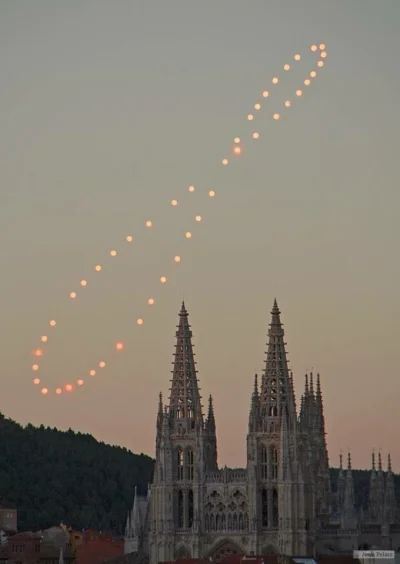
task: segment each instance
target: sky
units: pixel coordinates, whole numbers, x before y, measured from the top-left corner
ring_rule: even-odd
[[[190,314],[203,403],[213,393],[220,465],[244,466],[249,408],[255,372],[262,374],[271,306],[275,297],[281,309],[298,404],[307,370],[321,373],[330,463],[337,466],[340,451],[351,449],[353,467],[369,468],[372,449],[391,452],[394,470],[400,471],[398,431],[399,378],[397,353],[400,311],[399,221],[398,154],[400,125],[398,68],[400,5],[397,0],[268,0],[170,1],[154,0],[3,0],[0,4],[0,179],[1,411],[16,421],[92,433],[98,440],[154,455],[158,392],[167,397],[178,312],[183,298]],[[38,374],[32,372],[33,355],[43,334],[49,337]],[[325,42],[328,55],[324,68],[316,67],[317,58],[308,47]],[[70,394],[55,395],[54,389],[84,378],[84,385]],[[241,156],[232,154],[233,138],[241,137]],[[319,71],[308,88],[302,84],[313,68]],[[92,378],[87,373],[101,361],[108,363]],[[48,386],[49,395],[40,395],[40,386]],[[124,342],[124,351],[114,350],[118,341]],[[42,385],[33,385],[33,376],[41,377]],[[303,97],[294,96],[297,88],[304,88]],[[245,118],[250,111],[256,116],[252,123]],[[227,155],[229,166],[220,164]]]

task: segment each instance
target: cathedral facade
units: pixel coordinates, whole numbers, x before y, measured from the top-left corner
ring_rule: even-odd
[[[207,558],[217,561],[227,553],[262,554],[277,553],[292,556],[308,556],[374,547],[396,549],[400,546],[400,532],[390,459],[387,473],[383,473],[380,454],[376,470],[374,457],[371,475],[370,504],[366,515],[355,507],[350,454],[346,470],[340,465],[337,490],[333,496],[331,489],[320,376],[306,375],[304,392],[297,412],[292,373],[289,369],[279,308],[275,299],[271,314],[265,367],[260,383],[256,375],[251,396],[247,440],[247,467],[243,469],[219,468],[215,416],[211,396],[209,400],[207,417],[203,416],[188,313],[183,303],[179,315],[169,402],[165,406],[160,393],[156,429],[156,458],[153,481],[145,498],[135,494],[133,508],[128,517],[125,534],[125,553],[136,552],[148,557],[150,564],[172,561],[181,558]]]

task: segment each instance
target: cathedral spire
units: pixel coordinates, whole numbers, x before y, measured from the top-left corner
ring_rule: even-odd
[[[325,436],[325,421],[323,403],[320,380],[320,374],[317,372],[316,391],[315,402],[316,406],[317,430],[321,435]]]
[[[126,524],[125,529],[125,537],[130,537],[131,531],[131,513],[132,512],[128,511]]]
[[[290,375],[290,383],[292,399],[294,406],[295,413],[297,414],[296,397],[295,395],[294,384],[293,372],[291,370]]]
[[[302,409],[303,413],[302,418],[302,430],[307,433],[314,433],[315,429],[315,401],[313,387],[313,377],[311,372],[310,377],[306,372],[305,377],[305,385],[304,389]]]
[[[349,529],[354,529],[357,523],[355,507],[354,485],[352,476],[351,455],[349,450],[348,455],[348,461],[345,482],[344,500],[343,505],[343,509],[341,517],[342,524],[342,528]]]
[[[291,386],[289,374],[287,357],[285,347],[283,327],[280,318],[280,311],[275,298],[271,314],[271,321],[268,334],[269,338],[265,368],[262,380],[260,399],[260,404],[262,415],[267,418],[272,418],[276,419],[276,423],[280,425],[281,414],[284,410],[287,411],[289,418],[289,426],[294,427],[296,416],[293,399],[291,392]]]
[[[171,390],[169,406],[169,414],[171,423],[178,423],[183,426],[188,430],[193,429],[198,425],[203,426],[203,418],[201,402],[196,372],[192,341],[192,334],[188,319],[188,314],[184,302],[182,302],[176,334],[176,340],[171,385]]]
[[[320,523],[327,524],[330,518],[332,498],[331,491],[331,484],[328,453],[326,441],[325,422],[323,404],[320,380],[320,376],[317,372],[316,383],[316,390],[313,401],[314,421],[313,427],[315,434],[314,442],[316,451],[317,483],[317,502],[316,513],[319,519]]]
[[[369,503],[368,507],[369,513],[369,518],[370,522],[375,523],[379,522],[379,497],[377,479],[376,465],[375,456],[375,452],[373,449],[372,454],[372,466],[370,474],[369,495]]]
[[[342,515],[344,505],[344,501],[345,485],[346,481],[344,472],[343,467],[343,456],[340,452],[340,462],[337,483],[337,490],[336,499],[338,512]]]
[[[162,393],[160,392],[159,396],[159,400],[157,416],[157,432],[159,433],[161,431],[163,418],[163,404]]]
[[[385,479],[383,471],[382,462],[382,458],[381,453],[382,452],[378,451],[378,470],[376,474],[376,487],[377,491],[376,495],[377,501],[377,520],[379,524],[383,524],[385,515],[384,516],[385,494]]]
[[[209,433],[215,433],[216,429],[215,418],[213,406],[213,399],[211,394],[209,397],[208,409],[207,420],[207,429]]]
[[[385,480],[382,468],[381,452],[378,452],[378,470],[376,470],[376,464],[375,453],[373,450],[372,455],[372,467],[370,475],[369,496],[369,518],[370,522],[382,525],[385,517]]]
[[[260,400],[258,388],[258,376],[259,375],[255,374],[254,381],[254,386],[252,395],[251,400],[250,412],[249,417],[249,430],[250,432],[258,430],[258,426],[260,411]]]
[[[310,384],[309,399],[309,403],[310,431],[314,433],[317,431],[318,422],[317,421],[317,414],[316,397],[314,391],[314,379],[313,374],[314,373],[310,372]]]
[[[216,427],[213,400],[212,396],[210,394],[208,405],[208,412],[206,421],[205,426],[206,437],[205,442],[205,461],[206,471],[216,471],[218,468],[218,460],[217,462],[218,455],[217,450]]]
[[[314,373],[310,372],[310,394],[313,398],[314,396],[314,387],[313,378],[313,374]]]
[[[391,464],[391,457],[388,453],[388,465],[386,478],[385,497],[385,520],[386,524],[392,524],[396,522],[397,504],[395,495],[394,480]]]

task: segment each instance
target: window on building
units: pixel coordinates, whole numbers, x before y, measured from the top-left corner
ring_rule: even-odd
[[[178,528],[181,529],[184,527],[184,498],[183,491],[180,490],[178,493],[178,505],[177,510],[178,508],[177,522]]]
[[[266,480],[267,478],[267,451],[266,446],[262,445],[260,454],[261,474],[261,479]]]
[[[274,488],[272,491],[272,525],[273,527],[277,527],[279,523],[279,515],[278,498],[278,494],[277,489]]]
[[[190,449],[186,451],[187,472],[187,479],[191,481],[194,479],[194,454],[192,449]]]
[[[180,481],[184,479],[184,454],[183,450],[179,448],[177,451],[177,479]]]
[[[261,515],[262,527],[267,527],[268,525],[268,500],[267,491],[265,488],[262,490],[261,503]]]
[[[276,405],[274,405],[269,408],[269,416],[277,416],[278,414],[278,410]]]
[[[38,553],[40,552],[40,544],[36,543],[38,544],[35,544],[35,552]]]
[[[278,477],[278,453],[277,449],[273,446],[271,446],[269,451],[270,457],[271,471],[270,475],[273,480],[277,479]]]
[[[205,529],[208,533],[210,527],[209,524],[209,517],[207,513],[205,516]]]
[[[188,527],[191,528],[193,524],[194,510],[194,500],[193,491],[189,489],[188,496]]]

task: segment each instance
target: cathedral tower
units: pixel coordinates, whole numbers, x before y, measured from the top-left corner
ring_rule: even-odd
[[[170,394],[166,402],[159,396],[156,427],[156,459],[152,486],[146,498],[135,493],[134,505],[128,516],[125,537],[125,553],[136,552],[150,557],[150,564],[173,561],[185,558],[210,560],[218,564],[226,554],[256,554],[266,556],[272,553],[290,556],[312,556],[352,550],[366,543],[365,532],[356,510],[350,454],[344,471],[341,454],[336,499],[337,512],[331,516],[331,496],[323,401],[319,375],[307,374],[297,417],[293,378],[289,369],[280,312],[275,299],[271,313],[265,367],[260,382],[256,374],[252,388],[248,424],[246,469],[218,467],[216,429],[213,401],[209,396],[207,416],[204,418],[196,370],[188,314],[184,302],[179,313]],[[380,453],[376,470],[374,458],[371,480],[369,517],[377,524],[384,522],[383,526],[373,528],[387,531],[367,539],[382,548],[400,545],[396,517],[398,518],[393,476],[389,457],[387,474],[385,479]]]
[[[306,543],[304,501],[304,486],[297,437],[298,425],[292,381],[289,372],[282,325],[278,305],[275,299],[272,311],[265,368],[262,378],[260,392],[256,378],[252,396],[247,443],[247,464],[250,526],[251,535],[258,538],[257,553],[266,553],[269,545],[274,550],[286,554],[306,554]]]
[[[153,531],[151,542],[152,550],[158,553],[150,555],[152,561],[170,561],[178,557],[200,557],[200,538],[203,501],[203,484],[207,466],[214,470],[217,466],[217,452],[215,420],[211,398],[206,423],[204,420],[193,351],[192,336],[185,304],[182,302],[177,329],[169,402],[168,406],[163,407],[161,396],[157,419],[156,460],[152,491],[152,509]],[[180,543],[176,533],[185,533],[185,543]]]

